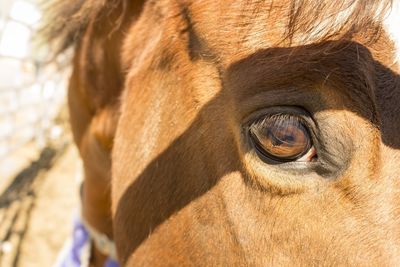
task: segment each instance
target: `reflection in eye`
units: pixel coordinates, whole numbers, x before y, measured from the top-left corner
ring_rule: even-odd
[[[275,114],[273,115],[267,116],[253,123],[250,127],[250,135],[254,143],[257,150],[264,156],[273,160],[283,162],[296,161],[308,153],[311,149],[315,150],[312,146],[312,140],[308,128],[301,120],[301,119],[294,115],[284,114]]]

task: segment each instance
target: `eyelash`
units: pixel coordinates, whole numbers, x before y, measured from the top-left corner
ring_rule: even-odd
[[[268,121],[276,120],[274,121],[281,121],[283,125],[283,121],[287,122],[292,121],[296,121],[296,123],[305,125],[308,129],[308,124],[298,116],[292,114],[276,113],[264,116],[263,117],[256,120],[250,125],[250,129],[254,128],[258,128],[260,129],[266,125]],[[276,125],[279,126],[283,126],[281,125]]]

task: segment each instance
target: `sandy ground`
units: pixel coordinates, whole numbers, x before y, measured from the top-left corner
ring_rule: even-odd
[[[34,267],[38,266],[42,267],[53,266],[62,247],[70,235],[72,224],[72,218],[77,212],[79,199],[78,194],[80,166],[79,158],[76,150],[73,145],[68,145],[62,154],[54,160],[54,164],[46,170],[39,173],[32,184],[35,192],[26,194],[26,197],[18,200],[7,206],[0,215],[3,227],[9,219],[10,224],[13,229],[2,239],[0,235],[1,246],[0,261],[0,267]],[[19,211],[12,213],[13,206],[19,207]],[[9,215],[14,213],[18,215]]]

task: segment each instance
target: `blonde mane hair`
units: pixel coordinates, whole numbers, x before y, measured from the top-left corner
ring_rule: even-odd
[[[337,1],[327,0],[289,0],[290,4],[288,8],[287,31],[286,36],[290,41],[299,33],[304,40],[311,39],[315,41],[320,41],[334,37],[337,39],[347,39],[357,33],[361,32],[366,29],[376,29],[372,36],[378,36],[381,29],[380,25],[392,6],[392,0],[384,0],[380,1],[372,0],[341,0]],[[100,20],[110,14],[113,9],[122,5],[121,18],[117,21],[110,21],[115,25],[114,29],[117,30],[120,25],[125,8],[127,4],[127,0],[53,0],[44,5],[45,14],[41,34],[46,42],[55,43],[57,52],[61,52],[79,42],[83,34],[91,21]],[[271,6],[272,8],[275,0],[271,0]],[[273,13],[273,8],[269,11]]]

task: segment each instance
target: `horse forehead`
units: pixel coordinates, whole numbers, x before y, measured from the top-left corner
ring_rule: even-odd
[[[283,3],[290,3],[290,0],[280,0],[269,3],[266,1],[256,1],[244,7],[243,4],[220,4],[219,9],[211,1],[209,6],[199,2],[191,5],[191,17],[195,33],[199,35],[200,39],[207,43],[207,47],[211,49],[214,54],[218,55],[221,63],[227,66],[234,62],[239,60],[260,50],[277,46],[302,46],[320,42],[324,40],[320,35],[330,31],[334,31],[341,27],[341,19],[345,21],[347,17],[353,10],[349,9],[339,13],[337,20],[331,25],[329,21],[324,24],[313,27],[311,31],[307,32],[299,31],[295,33],[295,37],[290,44],[282,41],[288,29],[288,25],[289,5]],[[393,62],[384,62],[391,65],[395,62],[400,65],[400,32],[398,28],[400,21],[399,3],[396,1],[386,15],[384,20],[380,22],[384,28],[387,35],[393,42],[395,51],[390,48],[390,54],[396,52],[389,57],[393,58]],[[378,15],[380,9],[379,8],[375,11]],[[325,26],[330,24],[331,28]],[[267,10],[261,13],[260,10]],[[366,42],[366,47],[370,46]]]
[[[190,19],[195,32],[201,38],[206,40],[212,48],[216,47],[223,51],[234,50],[241,49],[246,46],[250,47],[257,44],[260,46],[265,45],[271,45],[271,39],[275,39],[276,35],[281,35],[285,29],[276,25],[283,25],[287,19],[287,14],[288,8],[279,6],[275,3],[272,9],[273,16],[269,16],[267,10],[269,6],[266,1],[235,1],[231,0],[223,1],[215,1],[206,0],[202,1],[194,1],[190,6]],[[267,32],[270,38],[263,38]],[[280,34],[272,34],[273,31]],[[288,1],[286,0],[281,0],[277,2]],[[279,18],[280,23],[276,22]]]

